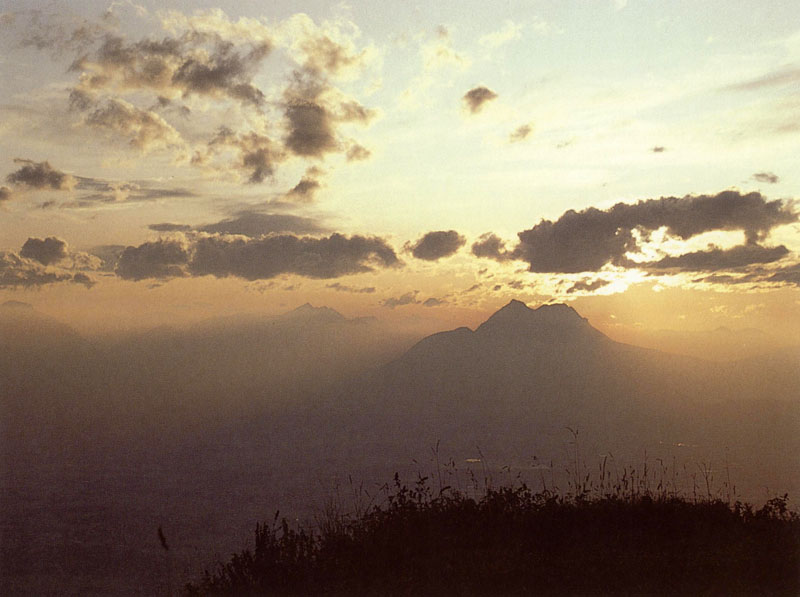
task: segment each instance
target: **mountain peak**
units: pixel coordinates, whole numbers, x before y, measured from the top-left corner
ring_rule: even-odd
[[[35,308],[30,303],[14,300],[7,300],[0,305],[0,309],[20,311],[33,312]]]
[[[292,318],[310,319],[311,318],[329,321],[343,321],[347,319],[344,316],[334,309],[325,306],[319,307],[315,307],[308,302],[285,314],[285,317]]]
[[[517,338],[523,336],[537,338],[544,341],[558,341],[578,337],[602,335],[591,327],[586,319],[582,317],[571,307],[565,304],[548,304],[532,309],[522,302],[517,300],[513,300],[495,313],[475,330],[481,334],[498,335]]]

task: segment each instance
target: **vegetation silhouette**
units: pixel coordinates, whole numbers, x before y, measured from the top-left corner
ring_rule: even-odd
[[[336,507],[327,508],[316,525],[291,525],[276,512],[273,522],[256,526],[254,548],[243,550],[205,574],[201,581],[185,585],[186,595],[510,595],[613,594],[800,595],[800,516],[788,508],[788,495],[772,498],[760,508],[707,495],[687,497],[662,483],[652,491],[637,472],[625,471],[615,482],[594,484],[582,478],[563,494],[546,489],[536,492],[520,481],[494,488],[487,478],[480,496],[439,484],[438,492],[423,475],[409,486],[396,473],[393,484],[384,485],[385,501],[345,514]]]

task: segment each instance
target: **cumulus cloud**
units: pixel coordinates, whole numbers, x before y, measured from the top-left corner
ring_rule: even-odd
[[[632,230],[637,230],[646,239],[651,232],[663,228],[669,236],[684,240],[705,232],[716,230],[733,231],[741,229],[745,234],[748,245],[764,239],[771,229],[779,225],[797,221],[798,214],[778,200],[768,201],[759,193],[742,194],[736,191],[724,191],[719,194],[651,199],[631,204],[619,203],[606,210],[589,208],[579,212],[568,210],[557,221],[543,220],[533,228],[518,233],[519,243],[514,252],[514,258],[526,261],[531,272],[552,272],[571,273],[597,271],[607,264],[626,266],[625,253],[636,251],[639,247]]]
[[[252,132],[245,134],[238,134],[226,127],[221,127],[210,142],[205,152],[197,152],[191,161],[195,164],[206,164],[215,154],[228,148],[233,148],[239,152],[239,162],[233,166],[248,174],[248,183],[261,183],[267,178],[273,175],[276,164],[284,159],[285,155],[279,146],[267,136]]]
[[[314,234],[327,231],[315,220],[310,218],[288,214],[263,213],[251,210],[242,210],[233,217],[198,227],[199,231],[217,234],[242,235],[254,238],[276,233],[289,232],[300,234]]]
[[[179,133],[157,113],[147,110],[143,110],[124,100],[118,99],[111,99],[89,113],[86,118],[86,123],[92,126],[114,132],[128,139],[130,145],[145,153],[158,148],[182,145],[183,141]]]
[[[500,261],[507,261],[513,257],[512,252],[506,251],[505,242],[496,235],[492,233],[485,233],[471,247],[472,254],[480,258],[488,258]]]
[[[76,179],[70,175],[57,170],[50,165],[48,161],[40,162],[36,162],[27,159],[15,158],[14,162],[21,165],[19,169],[13,172],[6,177],[6,181],[11,184],[37,189],[69,190],[73,189],[76,183]],[[7,186],[2,188],[8,192]]]
[[[530,123],[521,125],[512,132],[509,137],[509,142],[514,143],[522,141],[529,137],[533,130],[533,126]]]
[[[49,237],[44,239],[34,238],[28,238],[21,248],[20,256],[36,261],[44,265],[49,265],[67,258],[69,254],[68,247],[66,242],[56,237]]]
[[[139,280],[151,278],[164,279],[185,276],[185,267],[188,263],[190,258],[189,249],[184,241],[172,239],[159,239],[158,241],[148,242],[138,246],[129,246],[124,249],[119,258],[116,268],[116,275],[127,280]]]
[[[313,278],[333,278],[350,274],[370,272],[377,268],[395,267],[400,263],[394,251],[383,239],[356,235],[349,237],[335,233],[327,237],[318,238],[289,235],[276,235],[255,239],[216,236],[200,237],[194,242],[194,254],[188,270],[194,275],[213,275],[217,277],[235,276],[250,280],[267,279],[283,274],[293,274]]]
[[[751,178],[756,181],[771,184],[777,184],[780,180],[779,176],[771,172],[759,172],[753,174]]]
[[[252,84],[252,79],[259,66],[270,51],[270,43],[265,40],[255,42],[246,40],[237,44],[217,34],[186,31],[181,36],[158,39],[143,39],[132,43],[114,34],[105,34],[95,51],[84,55],[74,62],[72,70],[81,72],[80,92],[93,92],[106,89],[149,89],[168,99],[172,96],[186,97],[195,94],[217,98],[226,97],[247,104],[258,106],[264,103],[263,93]]]
[[[307,156],[320,157],[326,153],[338,150],[338,144],[335,137],[333,124],[329,113],[321,103],[300,97],[296,97],[287,102],[285,112],[288,133],[285,139],[285,144],[288,150],[299,156]]]
[[[160,279],[189,276],[237,277],[252,281],[270,279],[287,273],[312,278],[325,279],[373,271],[377,268],[395,267],[401,264],[394,251],[383,239],[356,235],[349,237],[335,233],[325,237],[301,237],[289,234],[271,235],[254,238],[230,235],[202,234],[181,238],[161,239],[125,249],[120,256],[116,269],[117,275],[123,279],[138,280],[153,278]]]
[[[289,191],[285,194],[287,199],[303,203],[309,203],[313,201],[316,193],[321,185],[317,177],[320,173],[319,169],[315,168],[309,168],[299,182]]]
[[[49,269],[34,261],[23,257],[15,252],[3,251],[0,255],[0,288],[31,288],[59,282],[67,282],[73,279],[73,274]]]
[[[10,199],[12,195],[12,193],[10,188],[5,186],[1,186],[0,189],[0,204]]]
[[[484,106],[488,102],[497,98],[497,94],[493,91],[484,86],[479,86],[470,90],[464,95],[462,99],[466,106],[472,114],[478,113]]]
[[[454,230],[446,231],[432,231],[427,233],[412,244],[407,243],[405,248],[410,251],[415,258],[424,260],[433,261],[452,255],[461,247],[466,243],[466,239]]]

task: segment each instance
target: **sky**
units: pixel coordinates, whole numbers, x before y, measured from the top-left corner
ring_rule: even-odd
[[[86,332],[185,323],[236,313],[277,314],[307,302],[429,330],[476,324],[512,298],[535,304],[566,301],[612,337],[634,340],[649,331],[759,328],[781,345],[800,337],[800,5],[795,2],[594,0],[583,2],[347,2],[3,1],[0,8],[0,301],[23,301]]]

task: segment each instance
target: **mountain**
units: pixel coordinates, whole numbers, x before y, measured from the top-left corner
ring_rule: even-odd
[[[441,442],[451,454],[474,455],[477,446],[501,462],[520,462],[542,453],[562,456],[570,435],[566,428],[579,429],[583,449],[592,454],[609,453],[635,460],[645,451],[665,459],[679,446],[696,446],[696,457],[715,458],[729,457],[780,470],[783,479],[790,478],[785,466],[793,461],[792,450],[800,450],[800,444],[792,431],[800,422],[798,393],[779,395],[770,394],[770,377],[790,378],[792,374],[781,369],[783,361],[775,360],[769,373],[739,362],[738,369],[754,377],[745,384],[731,366],[619,343],[603,335],[568,305],[547,305],[534,309],[514,300],[473,330],[464,327],[426,337],[399,358],[363,379],[337,398],[335,409],[349,438],[360,438],[367,453],[403,459]],[[341,448],[341,439],[327,433],[330,452]],[[766,431],[772,429],[769,443],[762,440]]]

